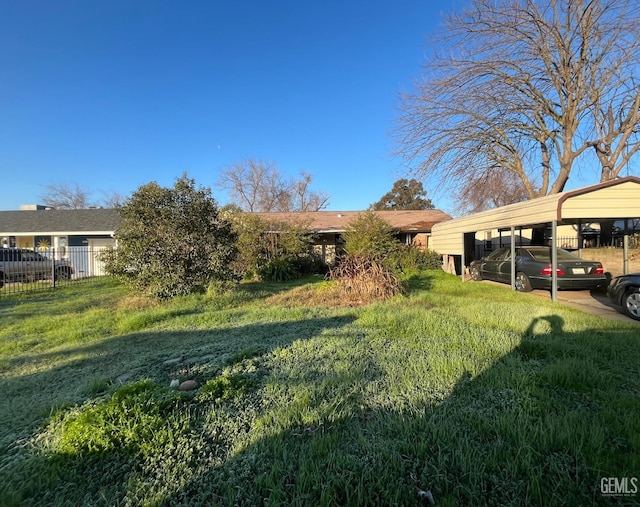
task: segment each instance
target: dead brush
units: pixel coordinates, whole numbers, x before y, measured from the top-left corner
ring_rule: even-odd
[[[375,256],[355,255],[345,255],[329,273],[329,278],[338,282],[339,289],[342,296],[352,299],[355,297],[360,299],[364,302],[384,300],[405,292],[404,283]]]

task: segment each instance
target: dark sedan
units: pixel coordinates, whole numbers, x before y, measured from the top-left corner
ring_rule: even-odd
[[[516,273],[515,286],[518,291],[528,292],[535,288],[551,289],[552,282],[551,248],[543,246],[528,246],[515,248],[516,256],[515,261]],[[573,254],[563,249],[557,249],[557,273],[558,289],[591,289],[608,286],[608,278],[600,262],[584,260]],[[471,278],[477,280],[488,279],[507,283],[511,283],[511,247],[497,249],[488,256],[472,262],[470,268]]]
[[[625,314],[636,320],[640,320],[640,273],[633,273],[624,275],[614,278],[608,288],[608,295],[612,302],[620,306]]]

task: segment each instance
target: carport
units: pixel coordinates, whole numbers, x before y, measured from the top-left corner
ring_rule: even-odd
[[[511,252],[511,287],[515,290],[515,268],[516,230],[542,228],[551,230],[550,238],[552,269],[552,300],[557,301],[557,248],[558,227],[562,225],[576,225],[580,239],[583,224],[611,220],[624,222],[625,226],[623,234],[623,273],[628,272],[629,249],[628,221],[640,217],[640,178],[631,176],[599,184],[510,205],[435,224],[432,229],[431,248],[443,255],[445,267],[453,260],[453,265],[459,265],[461,278],[465,280],[465,269],[473,259],[477,232],[495,230],[508,232],[510,236]]]

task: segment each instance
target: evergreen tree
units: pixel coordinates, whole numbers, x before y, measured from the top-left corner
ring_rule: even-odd
[[[115,232],[117,250],[109,251],[105,257],[107,271],[123,280],[136,290],[156,298],[167,298],[206,290],[210,282],[230,280],[234,276],[229,266],[236,254],[236,235],[228,221],[220,217],[219,210],[209,188],[196,188],[195,181],[184,175],[177,180],[173,188],[164,188],[153,182],[141,186],[126,202],[120,211],[122,222]]]

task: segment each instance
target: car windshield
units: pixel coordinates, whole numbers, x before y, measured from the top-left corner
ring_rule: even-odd
[[[551,248],[545,249],[527,249],[527,251],[535,261],[544,262],[551,263]],[[581,260],[580,258],[569,252],[565,250],[561,249],[557,249],[557,256],[558,260],[570,260],[572,261]]]

